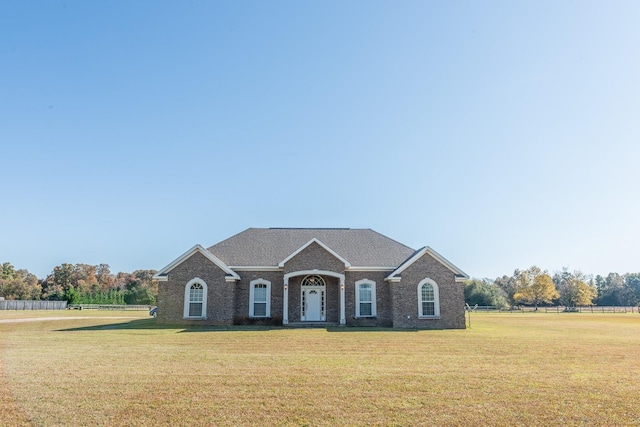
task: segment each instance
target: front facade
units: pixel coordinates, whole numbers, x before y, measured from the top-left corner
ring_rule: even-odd
[[[174,323],[239,324],[250,322],[260,322],[289,325],[319,323],[359,326],[378,326],[404,328],[444,329],[465,327],[463,281],[469,279],[467,275],[429,247],[414,250],[370,229],[251,228],[208,248],[196,245],[157,273],[155,278],[159,280],[158,309],[158,322]]]

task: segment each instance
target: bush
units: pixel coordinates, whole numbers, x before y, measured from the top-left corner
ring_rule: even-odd
[[[248,323],[248,317],[243,316],[239,315],[234,315],[233,320],[233,325],[247,325]]]
[[[270,326],[268,325],[277,326],[282,326],[282,316],[274,316],[270,318],[256,318],[245,316],[239,315],[233,316],[233,325],[259,325]]]

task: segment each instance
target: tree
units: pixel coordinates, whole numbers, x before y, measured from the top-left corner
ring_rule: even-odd
[[[0,265],[0,280],[10,280],[14,278],[16,273],[15,269],[12,264],[8,262],[4,262],[4,263]]]
[[[107,290],[113,287],[114,282],[114,278],[110,271],[110,268],[108,264],[100,264],[95,267],[95,275],[101,290]]]
[[[41,296],[41,286],[37,277],[25,269],[16,270],[10,263],[6,262],[0,265],[0,295],[9,300],[38,300]]]
[[[502,290],[489,279],[472,279],[464,283],[465,302],[470,305],[491,306],[495,306],[498,308],[505,308],[507,305],[507,301]]]
[[[624,276],[625,282],[625,286],[629,294],[629,305],[636,305],[640,304],[640,273],[628,273]]]
[[[516,278],[517,290],[513,297],[514,301],[529,304],[533,304],[537,310],[538,304],[549,304],[559,296],[552,278],[546,271],[542,271],[537,267],[534,266],[527,270],[523,270]]]
[[[538,266],[533,266],[528,269],[522,270],[516,269],[511,277],[505,275],[501,278],[496,279],[495,283],[504,291],[511,305],[526,304],[534,304],[536,307],[540,304],[550,304],[557,296],[557,291],[553,282],[547,271],[542,271]]]
[[[593,300],[597,295],[597,291],[595,285],[589,285],[587,276],[583,273],[579,271],[569,272],[567,268],[563,268],[563,272],[556,272],[553,278],[559,292],[559,300],[561,304],[567,307],[588,306],[593,304]]]
[[[96,267],[91,265],[79,263],[74,266],[72,285],[78,293],[94,293],[100,290],[98,283],[98,280],[95,275]]]
[[[136,270],[126,278],[126,282],[125,286],[126,290],[125,295],[125,300],[127,304],[154,305],[156,301],[157,289],[157,280],[153,280],[153,275],[157,272],[154,270]]]
[[[114,276],[111,272],[108,264],[91,265],[79,263],[74,265],[67,263],[54,267],[53,271],[42,281],[26,270],[16,270],[9,262],[0,263],[0,295],[8,299],[35,299],[66,300],[70,303],[123,304],[140,304],[151,305],[155,304],[158,288],[158,281],[154,280],[155,270],[137,270],[132,273],[121,272]]]
[[[113,277],[110,273],[108,264],[101,264],[96,266],[80,263],[74,265],[64,263],[62,265],[54,267],[53,271],[46,279],[43,283],[43,296],[48,299],[65,300],[70,302],[75,301],[79,303],[86,303],[97,298],[100,300],[107,298],[97,297],[100,292],[107,292],[114,283]]]
[[[65,291],[64,295],[64,299],[70,304],[78,304],[80,295],[79,294],[71,284]]]
[[[502,275],[504,276],[495,279],[494,284],[500,288],[505,296],[509,304],[512,306],[516,305],[516,301],[514,300],[514,296],[517,291],[517,286],[515,278],[511,276]],[[514,276],[519,275],[519,271],[517,268],[514,272]]]
[[[609,305],[620,306],[633,305],[633,293],[626,283],[625,276],[622,276],[617,273],[609,273],[606,278],[597,275],[594,282],[597,290],[597,305]]]
[[[65,300],[70,286],[73,286],[74,274],[74,266],[71,264],[64,263],[60,266],[56,266],[51,274],[47,277],[43,283],[43,295],[46,299],[55,300]]]

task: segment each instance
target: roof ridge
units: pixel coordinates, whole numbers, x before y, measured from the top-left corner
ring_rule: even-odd
[[[270,227],[267,229],[274,230],[351,230],[351,228],[345,227]]]

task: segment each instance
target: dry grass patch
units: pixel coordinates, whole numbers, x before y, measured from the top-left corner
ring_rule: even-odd
[[[409,331],[340,329],[190,328],[159,328],[144,312],[139,319],[75,319],[0,325],[0,337],[3,346],[0,396],[14,396],[8,408],[18,421],[44,425],[248,425],[320,426],[325,425],[640,425],[640,414],[636,400],[639,391],[640,357],[637,350],[640,343],[640,317],[636,314],[474,314],[472,329],[447,331]]]

